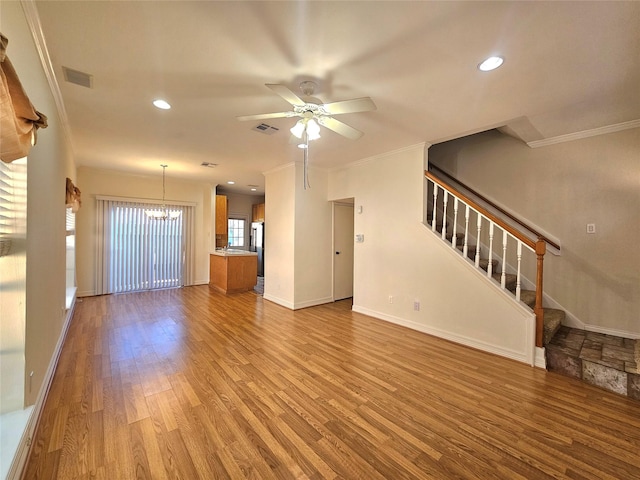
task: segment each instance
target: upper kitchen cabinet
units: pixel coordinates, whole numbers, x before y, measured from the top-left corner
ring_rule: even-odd
[[[256,204],[252,205],[252,221],[255,222],[264,222],[265,220],[265,205],[266,204],[262,203],[260,204]]]
[[[216,195],[215,229],[216,239],[216,247],[226,247],[228,242],[228,210],[227,197],[224,195]]]

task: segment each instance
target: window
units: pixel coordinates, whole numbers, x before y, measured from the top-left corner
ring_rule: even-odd
[[[73,296],[75,292],[75,214],[69,206],[66,209],[66,286],[66,308],[69,309],[73,300]]]
[[[245,225],[246,221],[243,219],[234,219],[230,218],[228,221],[228,238],[229,246],[236,247],[245,247]]]

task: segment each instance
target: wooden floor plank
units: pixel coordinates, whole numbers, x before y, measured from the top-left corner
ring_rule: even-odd
[[[224,296],[206,286],[79,299],[29,455],[23,479],[176,479],[468,479],[640,479],[640,402],[565,377],[458,345],[351,311],[350,300],[294,311],[269,302],[253,292]]]

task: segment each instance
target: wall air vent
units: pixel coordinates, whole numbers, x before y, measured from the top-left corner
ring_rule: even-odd
[[[214,163],[208,162],[203,162],[202,161],[201,166],[210,168],[214,168],[218,166],[219,165]]]
[[[275,133],[280,130],[276,127],[274,127],[264,123],[261,123],[252,128],[252,130],[263,133],[269,135],[271,135]]]
[[[89,74],[68,68],[63,66],[64,77],[67,82],[71,83],[88,88],[92,88],[93,80],[93,76]]]

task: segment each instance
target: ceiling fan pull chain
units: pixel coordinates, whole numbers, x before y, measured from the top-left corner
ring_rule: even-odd
[[[304,189],[311,188],[309,183],[308,176],[308,157],[309,143],[308,138],[306,130],[304,134],[305,145],[303,159],[303,174],[304,180],[303,178]]]

